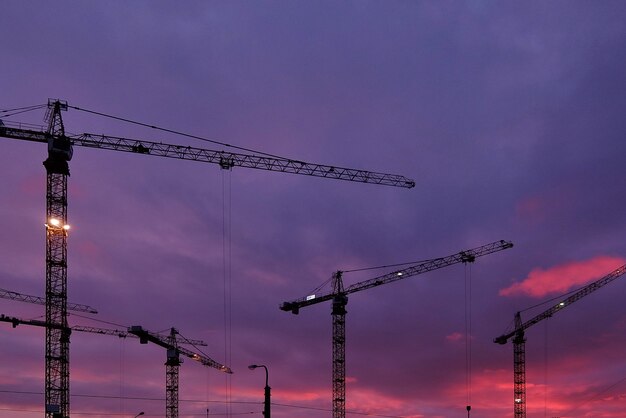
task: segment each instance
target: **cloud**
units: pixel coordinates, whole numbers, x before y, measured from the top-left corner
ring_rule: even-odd
[[[416,179],[416,188],[405,190],[238,168],[225,172],[218,166],[76,147],[70,170],[67,217],[73,229],[68,241],[68,300],[97,307],[98,317],[69,316],[70,324],[114,328],[137,324],[157,332],[175,325],[183,335],[208,342],[202,351],[236,371],[229,377],[186,360],[180,371],[181,399],[212,402],[180,402],[181,416],[202,416],[210,406],[212,413],[261,411],[263,372],[249,372],[247,365],[258,362],[269,365],[274,418],[327,418],[332,400],[331,304],[303,309],[298,316],[277,309],[280,303],[306,294],[336,271],[437,257],[499,238],[513,238],[516,249],[477,263],[480,278],[501,277],[505,271],[520,271],[507,283],[480,279],[474,297],[472,415],[490,418],[513,416],[511,354],[489,340],[511,312],[511,305],[490,300],[499,291],[513,295],[535,290],[541,293],[574,286],[574,273],[557,271],[565,253],[578,263],[602,254],[626,256],[624,197],[614,184],[623,176],[624,120],[624,57],[626,8],[615,2],[526,4],[475,2],[465,6],[420,2],[272,2],[186,2],[186,7],[138,2],[86,7],[3,2],[1,34],[21,33],[2,50],[12,60],[0,82],[4,110],[59,98],[76,106],[310,162],[400,174]],[[346,326],[347,407],[372,414],[435,418],[465,415],[466,395],[462,267],[458,266],[390,286],[350,296]],[[163,414],[165,350],[129,340],[75,332],[71,340],[72,413],[130,416]],[[3,238],[0,242],[0,287],[45,296],[45,144],[1,138],[0,183]],[[549,372],[563,403],[594,397],[594,390],[569,390],[563,382],[593,382],[599,391],[617,380],[622,329],[572,312],[573,327],[560,326],[565,338],[578,331],[575,341],[549,349],[570,366]],[[40,409],[44,382],[44,329],[0,327],[1,383],[0,418]],[[71,109],[62,115],[68,133],[90,132],[215,149],[223,148]],[[3,314],[42,319],[44,308],[4,300]],[[597,278],[621,264],[595,261],[571,266],[574,271],[591,270],[581,281]],[[608,317],[623,322],[618,292],[607,292]],[[40,125],[46,112],[39,110],[9,119]],[[592,364],[573,359],[572,352],[593,360]],[[528,392],[542,408],[545,397]],[[362,280],[348,275],[345,284]]]
[[[393,415],[403,413],[409,409],[412,417],[421,417],[425,415],[419,414],[417,410],[411,410],[412,406],[407,404],[404,400],[381,394],[375,391],[359,388],[352,390],[351,396],[346,405],[347,411],[363,411],[368,414],[386,414]]]
[[[599,256],[589,260],[572,262],[556,266],[546,269],[540,268],[536,268],[531,271],[526,278],[521,281],[514,283],[508,287],[500,290],[499,294],[503,296],[526,295],[533,297],[542,297],[549,294],[556,294],[565,292],[574,287],[584,285],[605,275],[625,263],[625,259],[620,257],[603,256]]]
[[[462,334],[458,332],[453,332],[453,333],[448,335],[445,337],[447,341],[454,342],[464,340],[464,338]]]

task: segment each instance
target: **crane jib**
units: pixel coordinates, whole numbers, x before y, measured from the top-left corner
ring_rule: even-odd
[[[524,330],[544,319],[551,317],[557,312],[595,291],[607,284],[620,277],[626,273],[626,265],[623,265],[597,280],[581,288],[577,291],[557,304],[552,306],[548,309],[522,324],[520,319],[518,325],[517,323],[514,330],[508,333],[495,338],[493,342],[500,344],[505,344],[513,336],[524,332]],[[515,318],[519,318],[520,313],[518,312]]]
[[[103,135],[97,135],[86,133],[71,137],[52,137],[45,132],[19,128],[2,125],[0,129],[0,136],[8,138],[44,143],[66,144],[68,139],[75,146],[103,149],[194,161],[205,162],[219,165],[224,169],[229,169],[235,166],[248,168],[348,181],[404,188],[411,188],[415,187],[415,181],[400,175],[368,171],[328,165],[309,163],[296,160],[252,154],[244,154],[171,144]],[[70,151],[65,150],[67,154],[71,159]]]
[[[228,374],[232,374],[232,370],[230,368],[215,361],[206,356],[198,354],[177,345],[173,345],[168,339],[144,329],[140,326],[132,326],[128,328],[128,332],[140,338],[140,343],[145,344],[151,342],[169,350],[175,350],[176,353],[179,353],[199,362],[204,365],[217,369]]]
[[[381,276],[351,285],[345,288],[341,293],[345,295],[386,284],[459,263],[475,262],[475,258],[513,247],[513,243],[505,240],[500,240],[473,249],[467,250],[445,257],[424,261],[408,267],[404,269],[395,271]],[[289,302],[284,302],[279,308],[284,311],[290,311],[296,315],[300,308],[333,299],[337,292],[333,291],[323,294],[311,295]]]

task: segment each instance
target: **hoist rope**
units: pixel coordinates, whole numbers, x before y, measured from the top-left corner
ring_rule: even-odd
[[[40,109],[45,107],[48,105],[42,104],[40,105],[36,105],[24,107],[15,108],[11,109],[6,109],[0,110],[0,115],[4,117],[8,117],[27,112]]]
[[[388,268],[415,264],[422,263],[423,263],[429,260],[420,260],[422,261],[417,261],[409,262],[394,264],[385,265],[374,267],[361,268],[357,269],[346,270],[342,270],[343,273],[359,272],[362,271],[372,270]]]
[[[526,308],[522,310],[521,309],[519,313],[527,311],[557,300],[561,300],[570,295],[577,292],[583,288],[584,286],[572,290],[541,302],[532,306]]]
[[[290,161],[295,161],[292,159],[268,153],[263,152],[218,141],[199,136],[165,128],[136,121],[129,119],[111,115],[99,112],[68,105],[69,108],[116,120],[165,132],[185,137],[215,144],[251,153],[268,156],[269,157]]]
[[[126,330],[130,327],[127,325],[119,324],[114,322],[102,320],[92,317],[79,314],[74,312],[70,313],[68,311],[68,316],[73,316],[83,318],[92,321],[105,324],[112,325],[117,327],[121,327],[124,330]]]

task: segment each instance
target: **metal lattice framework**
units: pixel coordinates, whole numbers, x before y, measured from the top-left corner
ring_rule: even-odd
[[[30,303],[42,305],[46,305],[46,299],[38,296],[24,294],[17,292],[11,291],[4,289],[0,289],[0,298],[8,299],[13,300]],[[88,305],[72,303],[68,303],[66,309],[80,312],[84,312],[94,314],[98,313],[96,309]]]
[[[178,343],[189,344],[194,346],[207,345],[204,341],[185,339],[179,342],[176,336],[178,332],[175,328],[171,328],[169,336],[165,337],[149,331],[144,330],[140,327],[132,327],[126,331],[115,329],[110,329],[87,326],[78,326],[69,327],[54,323],[38,320],[26,320],[19,318],[0,314],[0,322],[10,322],[14,328],[20,325],[29,325],[62,331],[67,336],[73,331],[115,336],[121,338],[131,337],[138,338],[142,342],[152,341],[167,349],[166,374],[166,418],[178,418],[179,367],[182,362],[179,355],[181,353],[207,366],[215,367],[224,372],[231,373],[230,369],[217,363],[211,359],[202,355],[180,347]],[[56,416],[62,412],[50,412]],[[61,409],[56,407],[49,410]]]
[[[176,336],[177,332],[175,328],[171,328],[171,332],[167,339],[167,343],[172,347],[167,349],[166,372],[166,418],[178,418],[178,398],[179,376],[179,367],[181,363],[178,353],[178,344]]]
[[[526,382],[525,371],[526,367],[525,352],[525,343],[526,341],[523,329],[513,336],[514,360],[514,417],[517,418],[526,417]],[[515,318],[516,329],[521,327],[521,318],[518,312]]]
[[[404,188],[411,188],[415,187],[415,181],[404,176],[342,167],[311,163],[290,159],[251,154],[245,154],[214,150],[134,139],[85,133],[80,135],[66,139],[74,146],[110,150],[216,164],[225,169],[239,167],[340,180]],[[5,126],[0,128],[0,136],[16,139],[38,142],[47,142],[49,137],[46,133],[11,126],[8,122]]]
[[[345,326],[345,321],[347,298],[345,295],[339,294],[333,299],[332,314],[333,333],[332,338],[332,372],[333,380],[332,391],[333,413],[333,418],[340,418],[345,416],[346,390],[345,378],[346,374],[345,345],[346,341]],[[339,274],[339,281],[341,280]]]
[[[327,165],[307,163],[301,161],[264,155],[235,153],[133,139],[85,133],[71,138],[66,136],[60,111],[69,109],[67,102],[49,99],[48,104],[48,128],[46,132],[29,129],[8,122],[0,124],[0,137],[48,144],[48,158],[44,163],[47,173],[46,298],[46,322],[50,324],[46,330],[46,382],[45,397],[47,418],[69,418],[69,328],[67,322],[67,179],[74,145],[91,148],[110,150],[216,164],[225,169],[240,167],[340,180],[406,188],[413,188],[416,182],[403,176]],[[212,361],[201,361],[204,365],[213,366]]]
[[[159,335],[146,330],[139,326],[133,326],[128,329],[128,332],[140,338],[140,343],[145,344],[151,342],[164,348],[167,350],[166,371],[166,418],[178,418],[178,402],[179,380],[179,367],[182,362],[180,359],[181,354],[198,362],[208,367],[214,368],[225,373],[231,374],[232,372],[230,368],[219,363],[208,357],[191,351],[180,346],[177,337],[178,331],[172,327],[169,335],[166,339]]]
[[[527,405],[526,389],[525,330],[531,326],[543,320],[551,317],[573,303],[592,293],[620,277],[626,273],[626,265],[623,265],[601,278],[580,289],[566,298],[526,322],[522,322],[520,311],[515,314],[513,331],[495,338],[493,342],[505,345],[509,339],[512,339],[514,355],[514,418],[526,418],[526,403]]]
[[[66,154],[57,151],[54,144],[49,141],[48,158],[44,163],[47,173],[46,205],[46,323],[60,326],[46,328],[45,401],[46,416],[52,418],[64,418],[69,417],[70,406],[69,393],[69,339],[70,335],[67,319],[67,179],[69,172]],[[50,109],[48,117],[49,121],[48,138],[65,136],[61,116],[62,104],[56,101]]]
[[[501,240],[445,257],[425,261],[411,265],[406,268],[348,286],[344,288],[341,271],[334,272],[332,279],[332,291],[324,294],[311,295],[289,302],[285,302],[280,306],[280,310],[289,311],[295,314],[299,313],[300,308],[327,301],[332,300],[332,313],[333,331],[332,335],[333,371],[332,381],[333,395],[333,418],[345,418],[346,391],[345,380],[346,373],[345,368],[345,318],[348,299],[347,295],[353,293],[371,288],[456,264],[472,262],[478,257],[514,247],[511,242]]]

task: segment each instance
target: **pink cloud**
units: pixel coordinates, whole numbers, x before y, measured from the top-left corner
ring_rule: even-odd
[[[512,391],[512,372],[506,369],[476,369],[471,378],[471,401],[468,397],[468,388],[465,373],[458,373],[455,380],[450,382],[447,387],[443,389],[448,408],[451,410],[464,411],[469,399],[472,410],[472,416],[478,414],[481,416],[497,417],[509,416],[513,409],[512,404],[506,402],[511,399]]]
[[[549,294],[556,294],[565,292],[569,289],[589,283],[607,274],[625,263],[626,259],[619,257],[599,256],[589,260],[572,262],[556,266],[546,269],[540,268],[536,268],[531,271],[525,279],[515,283],[508,287],[500,290],[500,296],[527,295],[534,297],[542,297]]]
[[[464,336],[461,333],[457,332],[453,332],[453,333],[448,335],[445,337],[447,341],[454,342],[464,340]]]
[[[402,413],[408,409],[410,410],[408,417],[412,417],[419,418],[425,416],[414,410],[415,406],[407,404],[406,401],[388,396],[383,395],[375,391],[363,389],[355,388],[351,390],[350,397],[345,404],[348,411],[362,411],[367,414],[378,414],[393,415]]]

